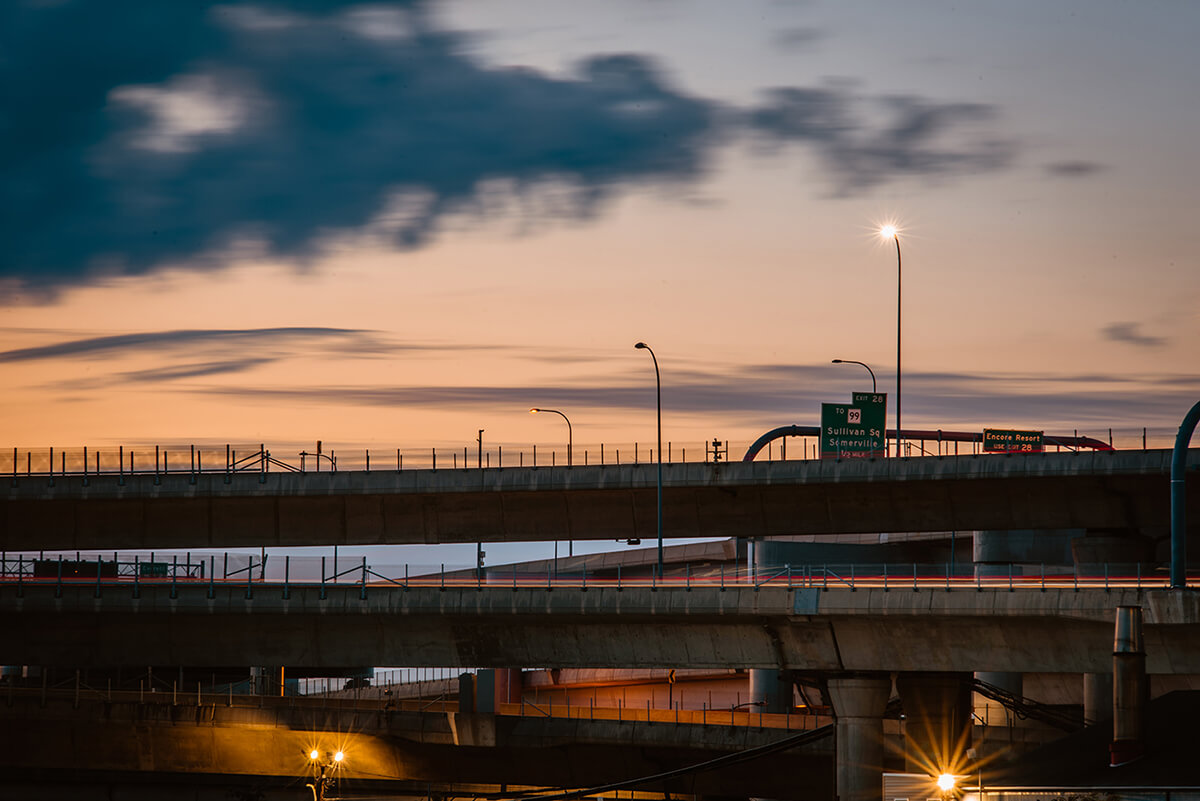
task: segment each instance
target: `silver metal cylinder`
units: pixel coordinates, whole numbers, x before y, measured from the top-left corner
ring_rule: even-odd
[[[1110,764],[1116,766],[1136,760],[1144,754],[1145,717],[1148,700],[1148,687],[1142,625],[1142,609],[1138,607],[1119,607],[1116,611],[1113,662],[1113,741],[1110,747]]]
[[[1121,606],[1116,609],[1114,644],[1113,650],[1114,654],[1145,654],[1141,607]]]

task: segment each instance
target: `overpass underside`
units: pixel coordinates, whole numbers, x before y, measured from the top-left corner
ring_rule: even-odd
[[[832,739],[828,730],[806,734],[748,727],[700,726],[665,722],[572,720],[385,710],[376,704],[337,708],[295,699],[241,697],[230,706],[222,696],[185,696],[139,701],[136,693],[118,693],[115,699],[75,698],[69,693],[26,691],[9,696],[0,708],[0,764],[6,775],[28,783],[26,798],[58,793],[80,798],[85,790],[163,786],[209,787],[214,792],[270,792],[282,797],[305,797],[314,772],[310,752],[316,748],[324,761],[337,750],[345,754],[337,770],[341,792],[425,797],[553,788],[587,788],[650,777],[756,749],[765,751],[754,758],[631,785],[627,789],[678,796],[759,796],[806,801],[832,795]],[[779,751],[772,748],[799,738],[808,740]],[[6,782],[0,796],[16,791]]]

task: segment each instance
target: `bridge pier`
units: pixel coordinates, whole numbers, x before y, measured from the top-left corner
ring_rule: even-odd
[[[891,677],[885,673],[838,677],[828,679],[829,695],[836,719],[836,789],[838,801],[879,801],[882,784],[883,762],[883,717],[892,687]]]
[[[1051,569],[1057,566],[1070,566],[1072,562],[1072,542],[1084,535],[1084,529],[1023,530],[980,530],[973,533],[973,559],[977,574],[985,576],[992,575],[1007,575],[1011,568],[1016,575],[1039,571],[1043,565]]]
[[[523,683],[523,674],[520,668],[500,668],[495,670],[495,703],[521,703]]]
[[[905,758],[907,771],[933,776],[956,772],[965,761],[965,756],[970,744],[971,729],[969,673],[902,673],[897,676],[896,683],[905,716]]]
[[[1113,672],[1083,674],[1084,694],[1084,718],[1089,724],[1108,720],[1113,717]]]
[[[1085,535],[1072,541],[1071,548],[1074,564],[1081,574],[1094,575],[1103,571],[1106,564],[1114,576],[1117,572],[1128,574],[1133,573],[1138,563],[1142,565],[1143,574],[1149,571],[1149,565],[1154,562],[1153,543],[1136,532],[1093,531],[1089,530]]]

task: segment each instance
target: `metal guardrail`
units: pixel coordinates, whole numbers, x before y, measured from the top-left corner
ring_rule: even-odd
[[[234,692],[231,685],[220,690],[197,683],[186,688],[172,683],[152,691],[142,686],[133,690],[91,686],[81,680],[77,672],[73,680],[60,681],[53,687],[7,687],[0,690],[0,698],[35,697],[43,704],[49,699],[71,700],[74,707],[86,702],[122,703],[155,706],[233,707],[256,708],[261,707],[446,714],[460,711],[458,698],[444,696],[433,699],[358,698],[344,695],[271,695],[259,693]],[[497,716],[652,724],[667,723],[681,725],[767,729],[786,731],[813,731],[833,722],[829,716],[809,713],[803,710],[778,713],[713,708],[685,709],[678,705],[669,709],[656,707],[648,699],[645,706],[627,705],[619,700],[617,706],[601,706],[594,704],[549,703],[542,705],[524,699],[520,702],[496,703],[495,712]]]
[[[460,469],[565,466],[565,451],[533,445],[517,447],[432,446],[415,448],[342,448],[340,453],[317,441],[315,449],[288,450],[288,458],[281,458],[263,444],[119,446],[106,448],[75,447],[15,448],[0,451],[0,474],[15,479],[33,477],[100,476],[257,473],[278,472],[401,471],[415,469]],[[655,461],[654,449],[634,442],[575,447],[573,464],[583,466],[647,464]],[[912,458],[982,454],[978,433],[953,437],[954,432],[928,431],[928,438],[913,437],[907,457]],[[666,443],[664,463],[715,463],[728,460],[730,442],[717,440],[719,448],[708,442],[685,444]],[[1173,431],[1143,428],[1120,431],[1119,441],[1114,441],[1113,429],[1107,429],[1107,443],[1125,450],[1145,450],[1151,446],[1169,448]],[[815,460],[819,458],[816,433],[796,434],[790,457],[785,439],[764,446],[766,460]],[[1072,437],[1047,437],[1047,449],[1075,451],[1074,441],[1088,438],[1076,434]],[[806,432],[816,427],[792,427]],[[1104,436],[1093,441],[1103,444]]]
[[[500,567],[473,570],[410,572],[409,566],[370,567],[366,557],[350,560],[322,557],[295,558],[289,555],[270,561],[270,555],[227,554],[195,558],[190,554],[145,559],[137,554],[123,559],[119,553],[52,557],[0,554],[0,585],[54,585],[58,594],[64,586],[94,586],[98,598],[103,587],[131,586],[136,597],[142,585],[170,585],[174,598],[179,584],[206,585],[212,598],[218,586],[244,587],[248,599],[256,589],[278,588],[286,600],[293,588],[316,587],[324,598],[329,586],[358,587],[364,599],[368,589],[407,589],[418,588],[497,590],[612,589],[692,590],[701,588],[848,591],[877,588],[885,591],[970,590],[1046,591],[1052,589],[1160,589],[1169,586],[1170,578],[1165,565],[1136,563],[1082,565],[1070,570],[1018,564],[981,566],[981,570],[948,564],[810,564],[714,570],[707,563],[700,572],[688,564],[680,575],[624,575],[620,567],[589,570],[586,565],[558,572],[550,563],[544,572]],[[293,558],[301,570],[293,572]]]

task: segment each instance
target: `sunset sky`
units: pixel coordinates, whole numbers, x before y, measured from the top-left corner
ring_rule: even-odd
[[[817,423],[820,404],[871,387],[865,371],[830,359],[861,359],[895,392],[896,252],[874,232],[886,220],[902,230],[904,426],[967,430],[1006,426],[1137,440],[1144,425],[1163,446],[1200,392],[1200,199],[1199,4],[1090,1],[976,3],[476,0],[472,2],[200,2],[17,0],[0,5],[0,257],[4,439],[9,448],[264,441],[284,455],[318,439],[335,448],[474,448],[478,428],[488,448],[564,448],[561,419],[527,414],[529,406],[557,407],[572,417],[576,450],[654,441],[654,370],[637,340],[653,346],[662,369],[664,438],[695,453],[715,435],[736,453],[770,427]]]

